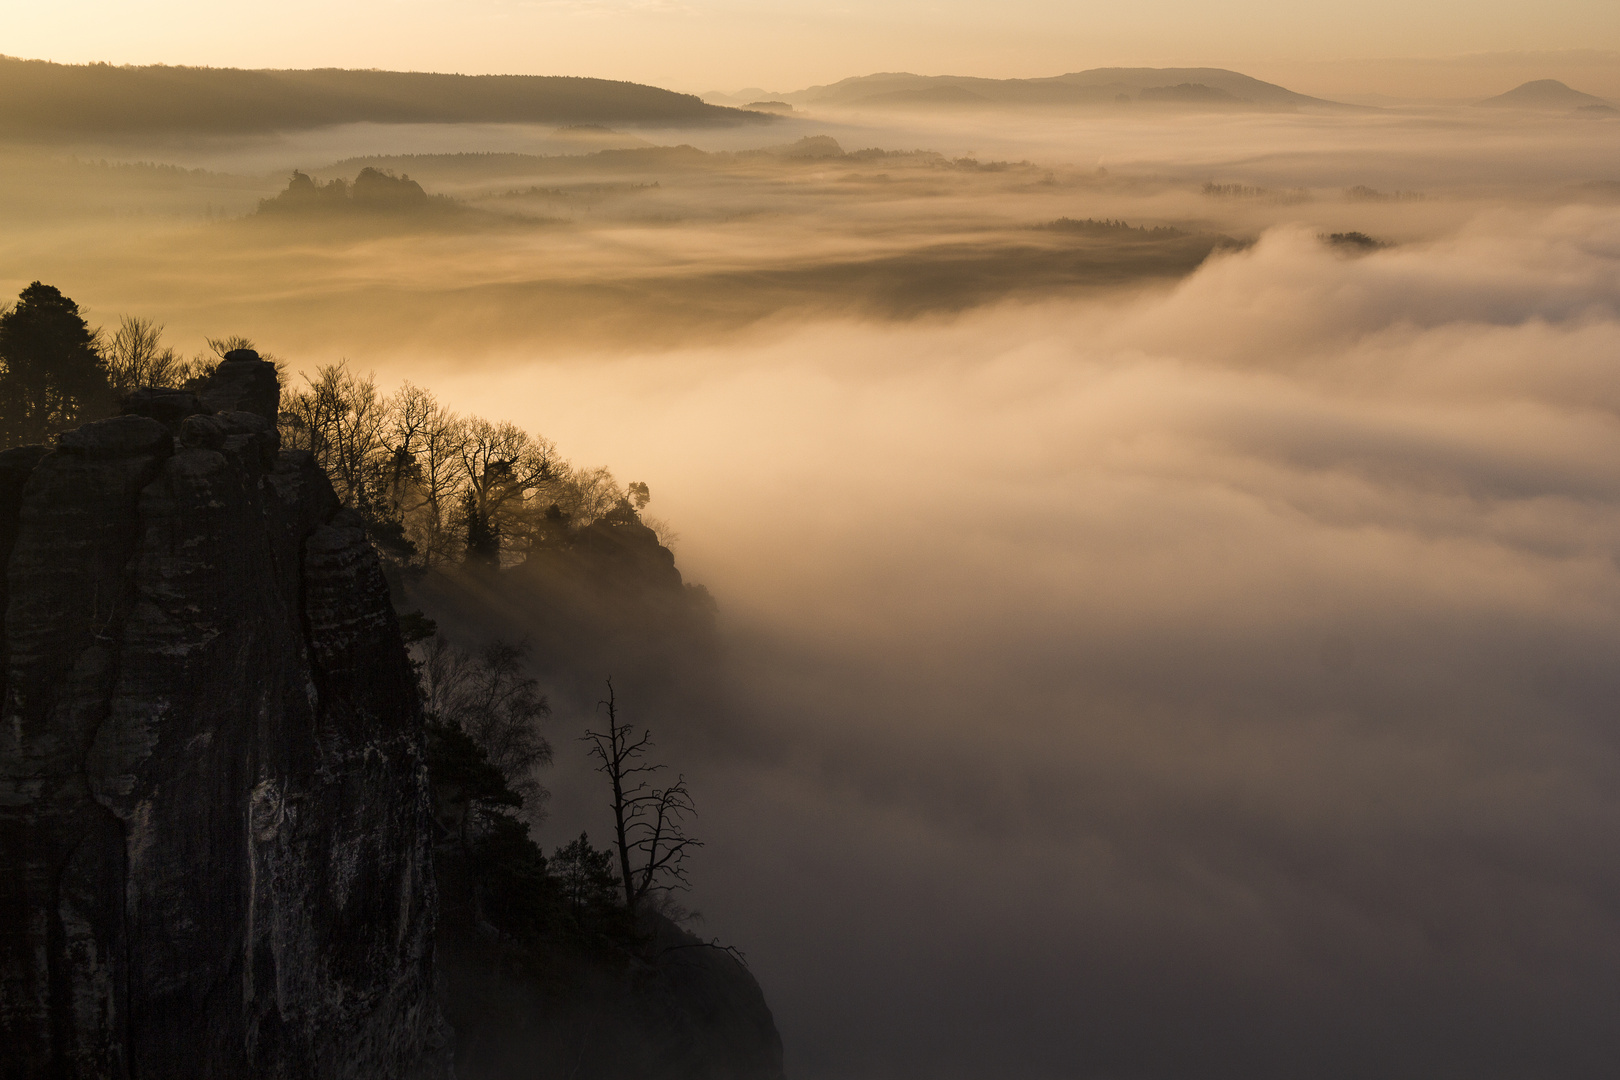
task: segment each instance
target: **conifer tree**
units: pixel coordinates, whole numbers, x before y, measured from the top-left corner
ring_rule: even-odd
[[[0,314],[0,447],[45,442],[53,434],[112,412],[113,397],[96,332],[89,327],[76,304],[54,287],[35,281],[21,292],[17,304]]]

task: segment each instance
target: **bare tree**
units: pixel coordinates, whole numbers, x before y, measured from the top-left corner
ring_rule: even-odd
[[[141,317],[125,315],[107,345],[104,354],[109,380],[115,393],[122,395],[143,387],[171,387],[182,381],[186,366],[174,349],[162,344],[163,325]]]
[[[572,471],[558,499],[560,507],[576,525],[584,526],[600,519],[615,507],[625,494],[619,487],[610,470],[604,467]]]
[[[561,479],[566,470],[550,440],[534,437],[509,422],[494,423],[477,417],[467,422],[465,437],[460,449],[463,482],[462,506],[467,534],[468,559],[499,566],[502,532],[523,531],[522,514],[527,502],[543,489]]]
[[[384,400],[379,438],[386,455],[384,486],[389,500],[402,512],[413,507],[414,482],[419,479],[420,471],[417,459],[428,428],[435,423],[443,411],[431,392],[405,381],[395,394]]]
[[[311,451],[330,478],[344,505],[367,512],[373,510],[378,499],[377,484],[384,472],[378,459],[385,451],[380,437],[383,421],[383,403],[377,392],[374,375],[358,376],[348,369],[346,361],[317,367],[314,377],[305,376],[306,390],[286,396],[283,407],[292,446]]]
[[[250,339],[241,335],[230,335],[220,338],[204,338],[209,348],[218,358],[223,359],[228,353],[238,350],[255,350],[255,343]]]
[[[385,402],[381,441],[387,455],[387,497],[403,522],[407,537],[415,546],[423,562],[430,565],[445,561],[452,556],[451,525],[456,498],[461,488],[460,472],[467,425],[454,413],[445,408],[431,392],[407,382]]]
[[[661,764],[644,764],[645,754],[653,745],[649,731],[637,732],[633,726],[618,719],[612,679],[608,679],[608,697],[597,704],[606,718],[606,730],[588,729],[582,740],[590,744],[590,753],[599,760],[598,770],[610,778],[616,844],[627,911],[634,917],[651,895],[689,887],[683,862],[692,849],[703,846],[701,842],[685,834],[684,821],[697,815],[682,775],[666,788],[655,787],[650,778],[667,767]]]
[[[495,641],[473,651],[459,650],[437,636],[420,649],[420,676],[426,713],[437,722],[455,727],[469,737],[506,779],[507,786],[523,799],[522,818],[537,826],[544,818],[549,792],[539,781],[539,770],[552,762],[552,749],[539,726],[551,714],[547,699],[539,693],[537,681],[527,675],[522,659],[527,646]]]

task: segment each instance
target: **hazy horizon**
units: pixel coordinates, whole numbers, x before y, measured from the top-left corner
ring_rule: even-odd
[[[156,63],[263,68],[343,67],[492,74],[549,74],[621,79],[696,93],[756,86],[786,91],[881,71],[1002,78],[1050,76],[1094,67],[1228,67],[1314,95],[1381,93],[1427,99],[1483,97],[1537,77],[1572,79],[1599,96],[1620,97],[1620,11],[1600,0],[1560,0],[1532,7],[1500,1],[1431,0],[1417,6],[1377,0],[1350,8],[1302,8],[1267,0],[1216,8],[1186,0],[1156,0],[1122,7],[1079,9],[1050,0],[1016,0],[989,8],[966,1],[881,0],[852,8],[797,1],[763,6],[728,0],[463,0],[453,5],[365,0],[336,9],[301,0],[269,7],[220,7],[191,0],[166,0],[134,6],[95,0],[74,1],[16,11],[8,27],[6,54],[65,62]]]
[[[547,66],[523,63],[452,66],[444,65],[377,64],[370,68],[477,75],[564,75],[623,80],[703,97],[754,88],[785,95],[871,74],[898,72],[920,75],[1007,79],[1045,78],[1098,68],[1213,68],[1235,71],[1312,96],[1373,104],[1461,104],[1500,94],[1526,82],[1552,78],[1599,97],[1620,99],[1620,49],[1585,48],[1488,51],[1450,55],[1388,55],[1299,58],[1198,53],[1160,55],[1089,53],[1085,62],[1063,63],[1061,57],[1043,65],[1026,63],[986,65],[967,61],[938,60],[905,66],[895,62],[862,68],[821,63],[795,78],[749,79],[741,68],[725,79],[726,68],[715,69],[715,77],[624,69],[610,62],[599,67],[576,63]],[[290,54],[244,58],[230,62],[175,55],[172,51],[145,53],[123,49],[92,53],[75,48],[4,55],[68,64],[162,65],[277,70],[358,67]]]

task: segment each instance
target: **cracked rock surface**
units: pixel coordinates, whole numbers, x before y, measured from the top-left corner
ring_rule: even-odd
[[[0,1037],[0,1077],[110,1077],[424,1078],[449,1076],[448,1039],[434,992],[433,935],[436,909],[419,702],[381,569],[363,531],[342,512],[328,482],[306,453],[279,451],[273,365],[239,351],[200,394],[147,391],[130,397],[125,414],[63,434],[57,446],[0,452],[0,610]]]

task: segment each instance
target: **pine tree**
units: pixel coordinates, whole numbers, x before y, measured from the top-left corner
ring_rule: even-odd
[[[16,305],[0,315],[0,447],[45,442],[51,435],[112,412],[113,396],[95,332],[90,329],[76,304],[56,288],[36,281],[23,290]]]

